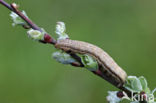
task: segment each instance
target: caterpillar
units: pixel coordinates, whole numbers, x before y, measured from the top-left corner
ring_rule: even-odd
[[[74,40],[66,39],[62,39],[64,40],[58,40],[56,44],[55,45],[56,48],[59,49],[60,49],[67,52],[69,51],[74,53],[85,54],[86,54],[93,57],[96,61],[97,59],[98,64],[101,65],[101,68],[98,68],[102,71],[103,77],[103,78],[115,86],[119,88],[122,87],[126,80],[127,76],[126,72],[119,66],[118,65],[107,53],[100,48],[92,44],[86,42]]]

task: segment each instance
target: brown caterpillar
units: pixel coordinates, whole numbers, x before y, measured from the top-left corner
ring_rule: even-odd
[[[64,51],[70,51],[74,53],[85,54],[92,56],[96,61],[97,59],[98,64],[101,65],[102,68],[98,68],[104,73],[103,78],[112,84],[119,88],[122,87],[126,80],[127,75],[125,71],[119,67],[113,59],[104,51],[100,48],[96,46],[95,45],[80,41],[74,40],[66,39],[64,40],[58,40],[56,44],[55,45],[56,48],[61,49]]]

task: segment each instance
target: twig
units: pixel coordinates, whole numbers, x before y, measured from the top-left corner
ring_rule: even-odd
[[[31,28],[35,30],[37,30],[41,32],[43,32],[41,28],[39,27],[28,18],[20,11],[18,9],[14,4],[9,5],[8,3],[3,0],[0,0],[0,4],[1,4],[18,15],[19,16],[29,25],[27,26],[28,25],[24,25],[22,26],[26,29],[30,27]],[[76,53],[70,52],[66,52],[69,54],[75,59],[78,61],[71,64],[72,65],[78,67],[84,67],[84,66],[81,61],[80,57],[75,54]],[[58,42],[48,34],[45,34],[44,38],[45,39],[39,42],[44,43],[46,43],[54,45]],[[122,88],[118,88],[120,89],[125,92],[126,92],[129,97],[131,97],[131,92],[125,88],[124,87],[120,87]],[[95,74],[101,77],[102,78],[104,78],[102,73],[99,68],[99,71],[93,72]]]
[[[29,26],[31,26],[29,27],[35,30],[39,30],[38,31],[42,32],[42,29],[39,27],[28,18],[24,15],[22,15],[24,14],[20,12],[14,4],[9,5],[8,3],[3,0],[0,0],[0,3],[7,8],[15,13],[23,19],[28,25]],[[45,34],[44,38],[45,39],[39,42],[43,43],[46,43],[55,45],[57,41],[48,34]],[[79,57],[75,54],[71,54],[69,53],[72,57],[76,59],[78,62],[75,62],[70,65],[72,65],[78,67],[82,67],[83,65],[80,61],[80,57]],[[26,29],[29,28],[25,25],[22,26]]]
[[[6,7],[10,10],[12,11],[21,17],[32,29],[38,30],[42,32],[42,29],[35,24],[28,18],[20,12],[14,4],[9,5],[8,3],[3,0],[0,0],[0,3]],[[45,34],[44,40],[39,42],[43,43],[47,43],[55,45],[57,41],[48,34]],[[80,57],[75,54],[71,52],[66,52],[69,54],[75,59],[79,62],[71,64],[74,66],[83,67],[83,65],[81,61]],[[95,72],[92,72],[95,74],[103,78],[103,74],[99,71]]]

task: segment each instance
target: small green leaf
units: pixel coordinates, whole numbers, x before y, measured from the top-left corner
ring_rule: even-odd
[[[10,13],[11,18],[13,21],[12,25],[14,26],[19,25],[26,25],[26,22],[20,17],[15,13],[13,12]],[[28,17],[25,11],[22,11],[23,14],[28,18]]]
[[[92,58],[91,56],[86,55],[82,55],[81,58],[81,60],[83,64],[85,67],[86,68],[91,71],[96,71],[98,69],[98,65],[97,61]]]
[[[52,55],[54,59],[60,63],[65,64],[70,64],[74,62],[76,62],[76,60],[74,59],[68,54],[62,51],[56,51],[58,52],[54,52]]]
[[[140,80],[137,78],[133,80],[131,85],[133,90],[136,90],[138,92],[142,91],[142,86]]]
[[[146,79],[142,76],[140,78],[139,76],[140,83],[141,81],[142,89],[145,91],[148,86],[147,83]]]
[[[128,76],[127,81],[124,86],[124,87],[133,92],[141,92],[142,90],[142,86],[140,80],[135,76]]]

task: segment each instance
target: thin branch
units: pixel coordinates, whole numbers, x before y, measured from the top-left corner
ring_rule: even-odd
[[[15,13],[23,19],[28,25],[28,26],[26,25],[23,25],[24,28],[27,29],[29,28],[29,27],[27,27],[29,26],[31,27],[30,28],[31,28],[35,30],[39,30],[41,33],[42,31],[43,30],[39,27],[28,18],[24,15],[23,14],[22,12],[18,10],[16,6],[13,4],[9,5],[8,3],[3,0],[0,0],[0,4],[1,4],[7,8]],[[44,38],[45,39],[39,42],[43,43],[46,43],[55,45],[57,41],[48,34],[45,34]],[[69,53],[71,56],[77,60],[78,61],[71,64],[73,66],[79,67],[83,67],[82,61],[81,63],[80,61],[80,57],[79,57],[75,54],[71,54]]]
[[[40,28],[35,24],[21,12],[20,12],[14,4],[11,4],[12,10],[14,12],[24,20],[32,29],[37,30],[41,32],[44,32],[40,29],[42,28]]]
[[[18,10],[16,6],[13,4],[10,5],[6,2],[2,0],[0,0],[0,3],[6,7],[10,10],[14,12],[22,18],[32,29],[38,30],[42,32],[42,29],[35,24],[28,18],[24,15],[23,14],[22,12]],[[84,66],[81,61],[80,57],[76,55],[77,54],[70,52],[66,52],[69,54],[75,59],[78,61],[76,62],[71,64],[71,65],[79,67],[84,67]],[[49,43],[55,45],[56,42],[58,42],[49,35],[50,34],[45,34],[44,40],[39,42],[44,43]],[[102,78],[103,78],[103,74],[102,73],[94,72],[93,73],[101,77]]]
[[[16,8],[18,7],[14,7],[16,6],[12,4],[10,5],[6,2],[4,0],[0,0],[0,3],[7,8],[15,13],[23,19],[32,29],[37,30],[41,32],[43,32],[41,28],[39,27],[28,18],[21,12]],[[47,38],[48,36],[48,41],[45,41],[47,40],[45,37],[45,39],[46,40],[40,42],[45,43],[55,44],[56,42],[57,41],[48,34],[46,34],[46,36]]]
[[[22,12],[18,10],[16,6],[12,4],[10,5],[6,2],[2,0],[0,0],[0,4],[1,4],[18,15],[19,16],[28,24],[29,27],[27,27],[27,25],[23,25],[24,28],[26,29],[30,27],[31,28],[35,30],[37,30],[41,32],[43,32],[41,28],[39,27],[28,18],[24,15],[23,14]],[[75,54],[76,53],[66,52],[69,54],[75,59],[78,61],[71,64],[72,65],[78,67],[84,67],[83,63],[81,61],[80,57]],[[54,45],[58,42],[48,34],[45,34],[44,39],[45,40],[39,42],[43,43],[46,43]],[[124,87],[120,87],[122,88],[118,88],[120,89],[127,93],[128,96],[131,97],[131,92],[125,88]],[[104,77],[101,71],[100,72],[100,68],[99,71],[93,72],[95,74],[99,76],[104,79]],[[146,103],[145,101],[144,103]]]
[[[6,2],[2,0],[0,0],[0,3],[7,8],[12,11],[13,11],[12,7]]]

